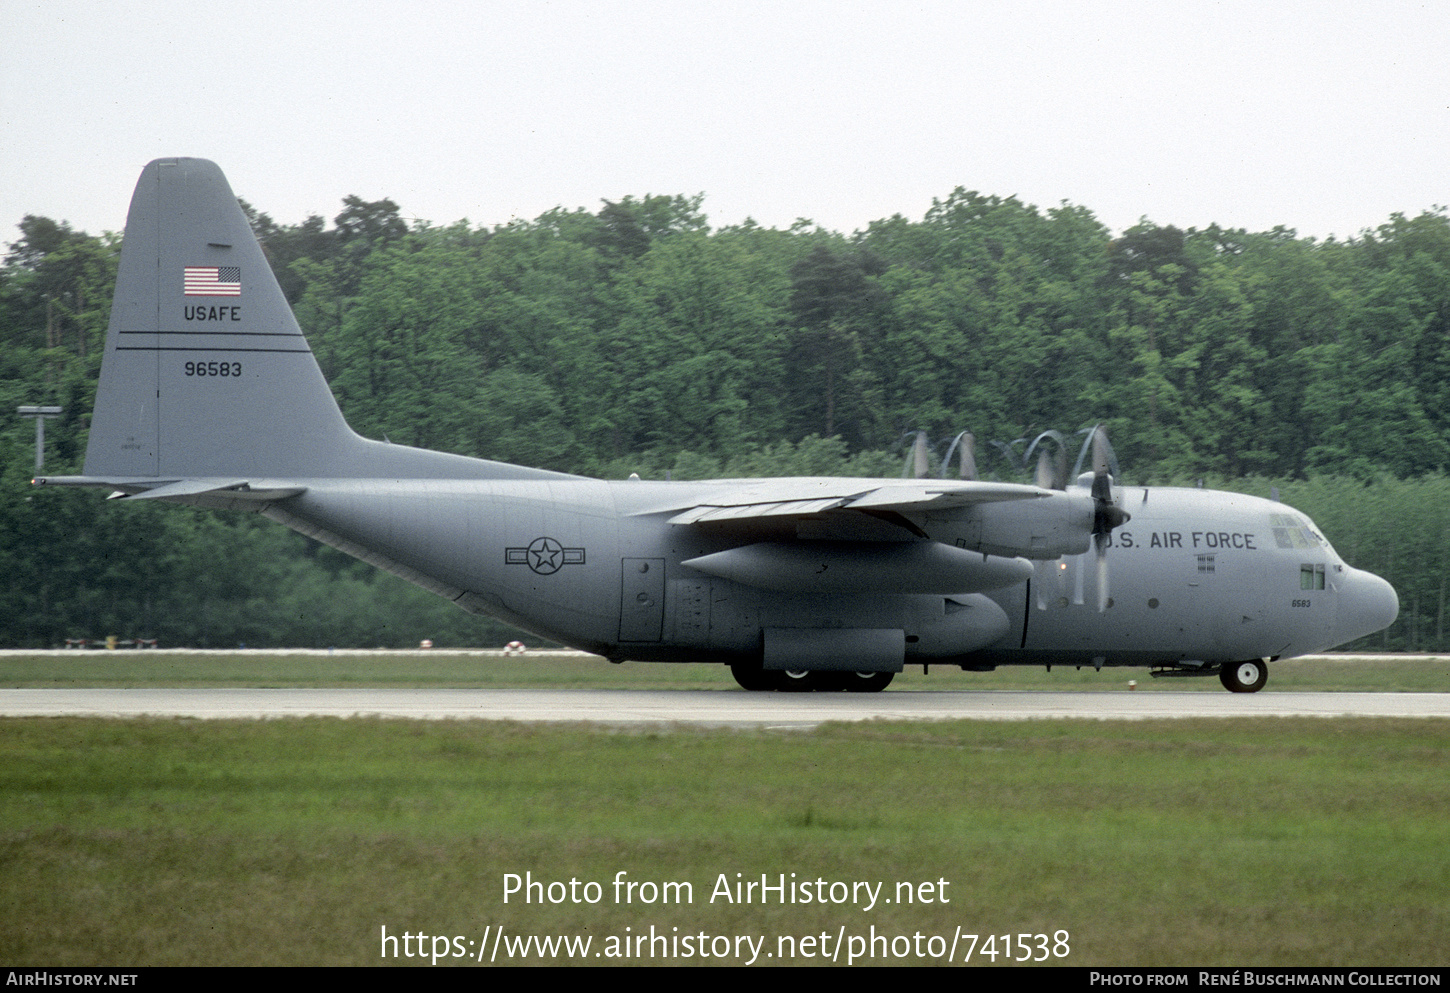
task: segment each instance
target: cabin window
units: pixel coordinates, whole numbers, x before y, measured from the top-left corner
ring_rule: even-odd
[[[1323,564],[1307,564],[1301,564],[1300,573],[1300,590],[1325,590],[1325,568]]]

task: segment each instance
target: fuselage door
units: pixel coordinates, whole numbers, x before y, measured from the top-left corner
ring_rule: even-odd
[[[657,642],[661,640],[664,614],[665,562],[664,558],[623,558],[619,641],[624,642]]]

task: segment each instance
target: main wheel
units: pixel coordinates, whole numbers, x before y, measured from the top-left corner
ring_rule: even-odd
[[[1231,692],[1242,693],[1253,693],[1263,688],[1267,681],[1268,676],[1266,662],[1256,659],[1234,663],[1226,663],[1221,666],[1219,674],[1222,685]]]
[[[739,686],[748,691],[764,691],[776,688],[775,673],[766,671],[760,668],[758,664],[744,663],[730,665],[732,675]]]
[[[885,689],[892,681],[895,673],[887,672],[854,672],[844,674],[844,688],[851,692],[879,692]]]
[[[823,683],[822,674],[814,671],[804,670],[783,670],[773,673],[777,681],[775,688],[784,692],[810,692],[822,687]]]

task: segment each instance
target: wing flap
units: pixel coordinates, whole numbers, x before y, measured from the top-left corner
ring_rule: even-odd
[[[854,499],[845,505],[848,509],[873,510],[926,510],[977,505],[978,504],[1041,498],[1051,493],[1037,487],[1017,484],[979,483],[947,483],[883,486]]]
[[[696,492],[691,503],[655,508],[640,513],[674,512],[667,522],[676,525],[727,522],[786,516],[812,516],[833,510],[920,512],[998,502],[1036,499],[1051,496],[1052,491],[1020,484],[963,481],[899,481],[863,480],[783,479],[736,489],[725,487],[713,492]]]
[[[711,505],[702,505],[694,507],[669,519],[669,524],[689,524],[780,516],[799,515],[809,516],[840,507],[848,502],[845,498],[818,499],[719,506]]]

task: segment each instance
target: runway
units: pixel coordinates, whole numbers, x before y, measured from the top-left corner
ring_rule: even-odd
[[[810,694],[750,693],[738,690],[456,689],[150,689],[63,689],[0,689],[0,716],[164,717],[210,719],[269,719],[311,716],[591,723],[609,725],[690,725],[732,727],[811,727],[827,721],[974,719],[978,720],[1220,718],[1267,716],[1450,717],[1450,693],[1377,693],[1267,692],[1244,694],[1195,692],[895,691],[873,694]]]

